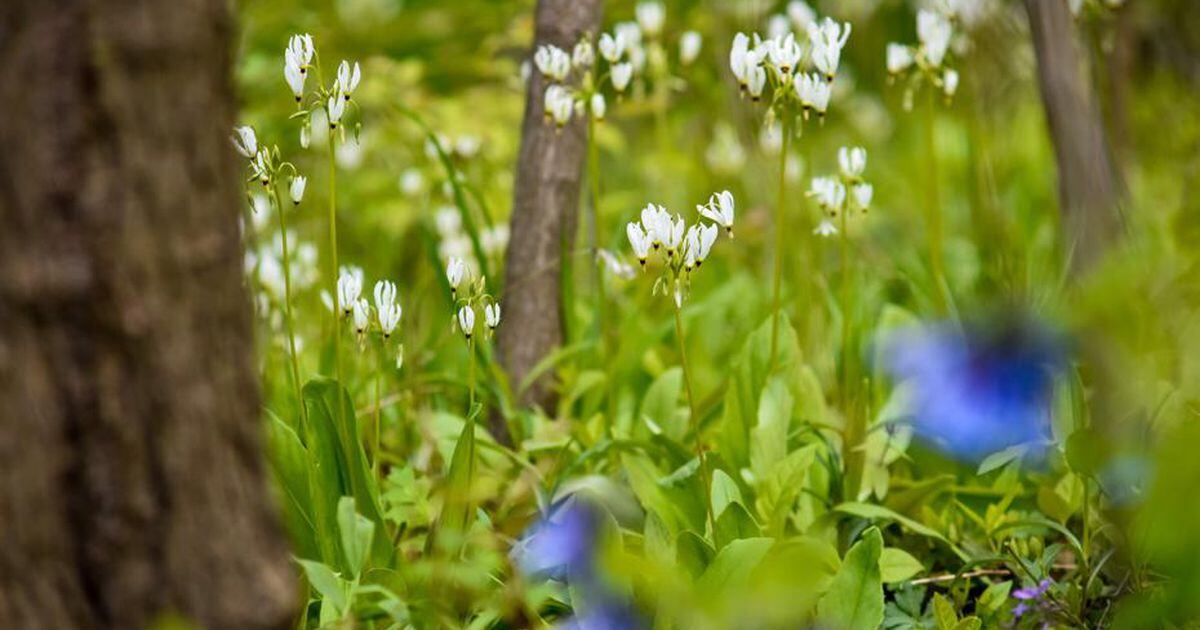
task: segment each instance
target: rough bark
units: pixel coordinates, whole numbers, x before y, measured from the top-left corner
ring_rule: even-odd
[[[209,628],[277,628],[287,626],[295,601],[292,571],[275,517],[260,448],[259,397],[251,356],[253,345],[249,303],[241,281],[236,160],[228,141],[233,117],[229,68],[232,21],[225,0],[6,0],[0,4],[0,104],[0,296],[0,615],[4,628],[142,628],[164,615],[177,615]]]
[[[1065,0],[1024,0],[1036,54],[1039,86],[1056,157],[1060,204],[1065,226],[1066,246],[1072,271],[1077,273],[1087,269],[1096,261],[1121,229],[1120,206],[1121,196],[1118,172],[1110,153],[1101,113],[1084,70],[1084,57],[1079,49],[1072,18]]]
[[[499,333],[502,359],[513,384],[520,383],[534,366],[564,341],[560,287],[563,251],[570,251],[577,223],[582,167],[585,156],[585,121],[576,116],[561,132],[545,121],[543,96],[547,83],[535,69],[529,81],[515,185],[510,245],[507,252],[505,293],[503,307],[506,320]],[[551,43],[569,51],[583,32],[597,33],[601,18],[601,0],[539,0],[536,11],[535,47]],[[549,407],[554,397],[549,376],[538,379],[521,397],[521,404]],[[506,433],[504,427],[493,425],[494,432]]]

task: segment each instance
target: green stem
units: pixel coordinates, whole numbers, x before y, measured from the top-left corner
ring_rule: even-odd
[[[294,323],[291,298],[290,258],[284,206],[273,183],[268,191],[277,211],[282,245],[282,261],[284,280],[284,316],[286,333],[288,338],[291,372],[297,403],[300,409],[302,422],[307,423],[306,408],[303,401],[294,332]]]
[[[681,314],[681,305],[672,298],[675,308],[674,308],[676,335],[680,356],[680,360],[688,401],[690,430],[693,436],[697,456],[701,467],[700,474],[705,487],[705,495],[706,515],[710,530],[715,533],[715,524],[711,503],[710,474],[707,468],[707,462],[700,434],[700,419],[695,402],[694,392],[686,352],[686,347]]]
[[[470,414],[474,407],[475,401],[476,380],[475,373],[475,366],[476,362],[474,342],[474,337],[469,337],[467,341],[469,358],[468,363],[468,377],[469,399],[468,414]]]
[[[337,407],[339,426],[345,427],[343,391],[341,349],[340,318],[344,306],[339,304],[338,289],[339,262],[338,255],[336,192],[336,180],[335,129],[331,128],[328,134],[329,165],[328,169],[329,183],[329,201],[328,216],[330,241],[331,281],[332,299],[334,304],[333,313],[333,322],[335,374],[339,396]]]
[[[942,221],[938,181],[938,163],[936,145],[936,95],[933,89],[927,90],[925,137],[926,153],[928,206],[927,210],[928,232],[931,268],[933,276],[935,302],[939,311],[944,313],[947,307],[945,291],[946,286],[944,274]]]
[[[378,480],[380,471],[381,451],[380,447],[381,441],[381,386],[386,366],[387,356],[384,350],[386,343],[379,351],[379,371],[375,377],[374,398],[374,442],[372,450],[373,459],[372,463],[373,475]]]
[[[841,324],[841,387],[843,400],[848,400],[850,387],[850,365],[851,353],[850,340],[851,332],[850,301],[851,271],[849,265],[849,241],[847,231],[847,217],[848,209],[844,208],[840,213],[839,248],[842,286],[840,294]]]
[[[777,351],[779,324],[782,310],[781,291],[783,268],[783,252],[786,243],[785,220],[787,158],[791,137],[792,126],[790,117],[786,114],[781,121],[782,139],[780,149],[778,193],[778,200],[773,228],[776,234],[772,305],[772,330],[768,366],[773,367]]]
[[[853,359],[851,317],[851,297],[852,271],[850,267],[847,208],[843,208],[840,214],[840,254],[841,276],[840,306],[841,310],[841,339],[840,392],[845,422],[845,429],[843,437],[846,471],[844,479],[844,496],[846,500],[857,501],[866,454],[858,447],[866,436],[866,414],[856,403],[851,390]]]

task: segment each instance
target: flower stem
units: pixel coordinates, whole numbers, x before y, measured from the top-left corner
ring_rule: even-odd
[[[780,149],[778,196],[775,220],[773,227],[776,233],[776,240],[773,283],[772,314],[772,330],[769,357],[767,365],[773,367],[777,351],[779,324],[782,310],[781,289],[783,270],[783,251],[786,243],[785,222],[786,180],[787,159],[791,135],[792,120],[786,114],[781,121],[781,133],[782,137]]]
[[[944,292],[946,287],[944,275],[942,221],[938,181],[938,165],[936,145],[936,96],[933,89],[929,89],[926,105],[926,116],[925,135],[927,174],[927,214],[930,261],[934,284],[933,291],[936,305],[939,311],[944,313],[947,306]]]
[[[330,129],[328,135],[329,166],[328,170],[329,182],[329,202],[328,215],[330,242],[331,284],[333,307],[333,324],[335,375],[338,393],[337,414],[339,426],[345,426],[344,409],[342,373],[340,322],[340,311],[345,307],[339,304],[338,291],[338,279],[339,269],[338,254],[336,194],[336,176],[335,129]]]
[[[592,270],[597,292],[596,311],[597,335],[600,363],[611,371],[608,350],[607,300],[603,266],[603,262],[598,255],[599,233],[599,201],[600,197],[599,182],[599,158],[598,147],[595,136],[596,132],[595,116],[589,109],[588,126],[587,130],[588,170],[591,215],[590,232],[590,252],[593,258]],[[612,374],[608,372],[605,385],[605,400],[606,410],[604,426],[605,434],[610,440],[613,436],[614,408]]]
[[[294,332],[294,322],[291,301],[291,285],[289,248],[285,217],[285,208],[273,183],[269,192],[277,212],[282,245],[282,261],[284,281],[284,319],[289,348],[291,374],[294,386],[297,404],[299,406],[302,422],[307,424],[307,414],[302,394]]]
[[[372,454],[373,455],[372,468],[373,476],[377,479],[379,478],[381,455],[381,386],[386,366],[387,356],[384,350],[386,343],[379,349],[379,370],[376,375],[374,387],[374,430]]]
[[[674,309],[676,336],[680,354],[680,360],[688,401],[690,430],[695,441],[695,447],[700,466],[700,475],[705,488],[705,497],[706,515],[710,530],[715,533],[715,523],[712,511],[710,481],[710,477],[700,432],[700,419],[695,402],[693,387],[686,354],[686,347],[681,314],[681,305],[676,300]]]

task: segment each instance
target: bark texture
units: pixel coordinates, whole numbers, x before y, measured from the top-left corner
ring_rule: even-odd
[[[519,384],[540,360],[562,344],[564,336],[560,284],[563,251],[570,251],[576,227],[582,171],[586,150],[586,122],[578,115],[560,131],[545,121],[543,96],[547,83],[535,69],[529,80],[515,184],[510,243],[507,254],[504,304],[505,324],[500,327],[499,339],[503,362],[513,384]],[[539,0],[536,11],[536,31],[534,47],[551,43],[569,52],[583,32],[598,33],[601,17],[601,0]],[[549,407],[554,398],[549,376],[538,379],[521,397],[521,404]],[[507,432],[493,423],[493,432]]]
[[[1092,266],[1121,229],[1120,205],[1121,186],[1117,169],[1111,155],[1101,113],[1084,69],[1084,58],[1077,41],[1072,17],[1065,0],[1025,0],[1037,60],[1039,85],[1057,161],[1060,202],[1067,240],[1066,244],[1072,270],[1078,272]]]
[[[296,598],[284,540],[277,524],[260,449],[259,396],[251,355],[253,344],[249,305],[240,276],[238,164],[228,141],[233,113],[229,68],[232,21],[225,0],[6,0],[0,3],[0,104],[0,293],[0,612],[4,628],[142,628],[164,615],[177,615],[208,628],[281,628],[289,624]]]

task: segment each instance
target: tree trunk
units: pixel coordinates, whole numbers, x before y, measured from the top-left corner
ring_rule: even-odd
[[[507,253],[505,293],[503,307],[506,320],[499,332],[503,363],[513,383],[520,383],[535,365],[564,341],[560,287],[563,251],[571,251],[577,219],[582,167],[585,156],[585,121],[578,115],[560,131],[545,121],[543,96],[547,83],[534,68],[529,80],[515,185],[510,246]],[[535,45],[553,44],[569,52],[584,32],[597,33],[601,18],[601,0],[539,0],[537,7]],[[547,406],[554,400],[549,377],[542,377],[522,394],[520,403]],[[493,432],[508,433],[504,428],[493,423]]]
[[[231,18],[226,0],[4,0],[0,5],[0,104],[0,305],[0,618],[5,628],[143,628],[162,616],[177,615],[209,628],[282,628],[288,624],[295,602],[293,579],[261,456],[259,396],[250,352],[253,345],[249,303],[241,279],[238,176],[229,139],[232,117],[230,62]]]
[[[1084,58],[1078,47],[1072,18],[1065,0],[1025,0],[1037,60],[1039,84],[1048,124],[1056,155],[1061,210],[1063,214],[1069,263],[1073,272],[1084,271],[1096,261],[1121,229],[1119,175],[1111,156],[1100,111],[1083,68]]]

